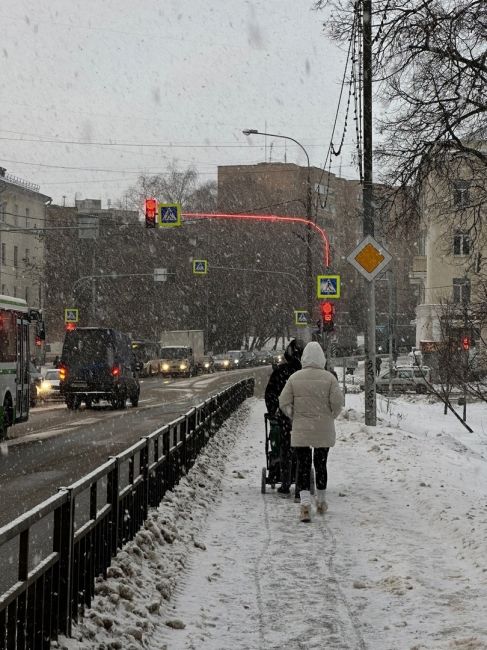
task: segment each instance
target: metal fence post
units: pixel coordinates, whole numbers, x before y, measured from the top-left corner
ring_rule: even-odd
[[[109,548],[110,558],[116,555],[119,542],[119,485],[120,473],[119,462],[116,457],[110,457],[115,461],[115,465],[108,475],[107,484],[107,501],[110,505],[109,526]]]
[[[58,568],[59,572],[57,609],[53,612],[54,618],[58,620],[54,622],[54,628],[58,630],[67,636],[71,636],[72,618],[71,620],[72,602],[72,583],[73,561],[74,515],[74,505],[72,496],[72,492],[70,488],[59,488],[66,492],[68,497],[67,501],[58,508],[54,514],[54,533],[53,550],[59,554],[59,559]]]
[[[150,457],[149,451],[150,439],[147,437],[142,437],[142,440],[145,440],[145,447],[141,450],[140,455],[140,470],[143,477],[143,500],[142,502],[143,518],[144,521],[147,517],[149,504],[149,483],[150,479],[149,472],[149,464],[150,466],[149,455]]]

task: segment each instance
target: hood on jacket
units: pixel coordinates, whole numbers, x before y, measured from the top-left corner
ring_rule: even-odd
[[[305,346],[301,360],[301,364],[303,369],[309,367],[321,369],[325,369],[326,359],[324,352],[318,342],[310,342]]]
[[[301,364],[300,360],[303,352],[304,347],[304,343],[299,339],[293,339],[288,345],[285,350],[284,355],[286,362],[292,367],[297,369],[301,369]]]

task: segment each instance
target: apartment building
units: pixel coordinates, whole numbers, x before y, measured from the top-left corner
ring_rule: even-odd
[[[445,319],[452,321],[449,326],[449,335],[460,339],[463,334],[467,334],[473,338],[472,345],[479,344],[487,339],[481,330],[486,326],[480,321],[472,328],[470,323],[467,333],[465,323],[472,320],[474,314],[485,300],[485,261],[487,257],[487,235],[485,228],[487,213],[487,180],[485,168],[474,155],[454,154],[438,169],[432,170],[424,182],[421,197],[420,247],[414,261],[410,277],[412,282],[418,284],[421,301],[416,310],[416,346],[428,347],[428,343],[442,341],[445,337]],[[486,143],[477,143],[480,149],[487,151]]]
[[[345,259],[363,237],[362,210],[362,187],[359,181],[346,179],[314,167],[309,168],[287,163],[260,163],[253,165],[218,166],[218,207],[219,211],[284,215],[305,217],[309,174],[313,220],[327,232],[330,243],[331,260],[330,269],[325,271],[316,236],[312,238],[313,254],[313,275],[327,272],[341,274],[342,295],[336,306],[335,329],[337,350],[345,353],[355,347],[358,333],[364,330],[366,309],[363,279]],[[388,275],[378,279],[376,284],[377,310],[377,344],[386,352],[389,325],[392,317],[397,347],[407,347],[414,344],[414,311],[418,300],[417,287],[404,280],[412,269],[412,249],[417,242],[387,234],[380,224],[386,221],[380,198],[386,189],[376,185],[376,236],[390,251],[393,256],[390,268],[393,272],[394,304],[389,305]],[[267,268],[283,270],[290,267],[302,280],[302,287],[288,286],[287,290],[294,294],[296,306],[305,307],[306,268],[304,263],[307,245],[304,226],[276,226],[267,223],[265,229],[253,225],[240,226],[240,230],[254,233],[254,245],[260,245],[266,256]],[[276,283],[270,276],[263,275],[260,280],[263,286]]]
[[[30,307],[43,308],[45,300],[45,288],[43,284],[43,273],[45,249],[44,244],[44,232],[38,229],[44,228],[46,217],[46,210],[51,200],[49,196],[40,193],[39,186],[7,173],[5,168],[0,167],[0,294],[26,299]]]

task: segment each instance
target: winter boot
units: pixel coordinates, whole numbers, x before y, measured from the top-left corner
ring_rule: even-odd
[[[311,522],[311,497],[310,492],[306,490],[302,490],[300,493],[300,504],[301,502],[300,511],[300,518],[301,522]]]
[[[324,490],[319,490],[318,488],[316,498],[316,509],[318,514],[323,514],[327,511],[328,507],[325,498],[326,491]]]

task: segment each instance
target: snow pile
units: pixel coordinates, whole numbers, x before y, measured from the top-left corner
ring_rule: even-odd
[[[73,628],[73,638],[61,638],[57,646],[66,650],[108,649],[133,650],[145,646],[156,624],[166,624],[174,628],[180,627],[181,623],[176,619],[166,616],[161,617],[161,611],[173,595],[192,552],[202,553],[205,549],[201,536],[207,513],[213,506],[218,495],[228,452],[244,429],[252,400],[247,400],[213,437],[202,451],[193,467],[174,489],[166,494],[158,509],[151,512],[144,526],[137,534],[134,540],[126,545],[113,560],[106,580],[98,579],[96,583],[96,595],[91,607]]]

